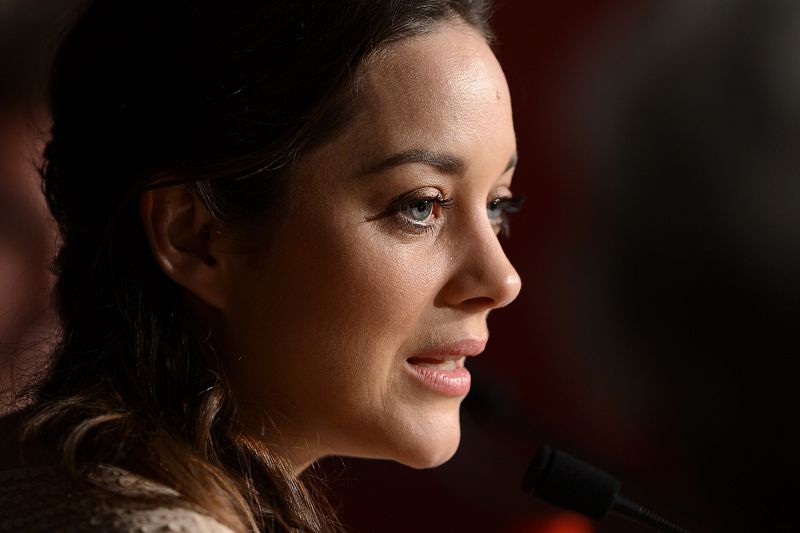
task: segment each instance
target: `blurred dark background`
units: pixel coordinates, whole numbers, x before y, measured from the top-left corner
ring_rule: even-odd
[[[462,445],[453,460],[438,469],[418,471],[387,462],[332,458],[322,463],[343,520],[355,533],[380,532],[623,533],[644,530],[614,517],[595,523],[536,501],[521,491],[521,476],[540,442],[551,443],[617,475],[629,497],[695,531],[798,531],[792,511],[799,496],[800,442],[796,388],[800,291],[800,6],[788,0],[667,0],[639,3],[624,0],[564,0],[557,2],[498,0],[494,24],[498,36],[497,51],[511,87],[520,157],[513,190],[529,198],[504,246],[523,278],[523,292],[515,303],[490,317],[491,339],[486,353],[470,361],[474,386],[462,409]],[[0,317],[19,316],[20,301],[34,301],[42,317],[50,278],[26,275],[35,297],[27,300],[14,273],[41,267],[44,236],[22,247],[10,216],[0,216],[0,267],[0,285]],[[25,135],[35,144],[38,133],[17,129],[18,106],[41,103],[18,92],[24,83],[7,83],[20,58],[3,39],[3,86],[16,91],[0,103],[0,130]],[[31,6],[31,16],[51,19],[30,37],[41,44],[54,34],[66,2],[47,16],[41,4],[0,0],[0,37],[9,26],[10,6]],[[31,168],[19,160],[0,174],[2,191],[33,190]],[[20,358],[10,333],[3,335],[0,356]]]

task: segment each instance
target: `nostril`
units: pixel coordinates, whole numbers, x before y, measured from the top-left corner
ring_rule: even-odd
[[[498,307],[496,300],[490,297],[482,296],[477,296],[464,301],[462,305],[475,308],[477,310],[490,309]]]

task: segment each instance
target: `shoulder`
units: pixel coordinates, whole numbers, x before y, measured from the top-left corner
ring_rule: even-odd
[[[66,532],[101,531],[120,533],[147,531],[160,532],[233,533],[230,529],[183,502],[177,492],[124,470],[106,465],[97,465],[85,470],[84,479],[75,479],[58,467],[37,467],[0,471],[0,532],[23,531],[62,531]]]

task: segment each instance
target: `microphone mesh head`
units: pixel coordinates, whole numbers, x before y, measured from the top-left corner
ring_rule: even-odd
[[[578,512],[592,518],[601,519],[608,513],[617,498],[620,488],[620,482],[605,472],[585,463],[570,455],[547,446],[542,446],[526,471],[523,481],[523,489],[527,492],[532,491],[540,498],[561,508]]]

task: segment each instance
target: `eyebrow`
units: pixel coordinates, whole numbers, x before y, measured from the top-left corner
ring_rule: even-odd
[[[408,164],[425,164],[433,167],[446,174],[458,176],[463,176],[466,166],[462,158],[450,154],[422,149],[411,149],[390,156],[365,170],[361,175],[369,175],[383,172],[392,168]],[[511,156],[506,166],[501,175],[516,167],[518,160],[518,156],[515,151]]]

